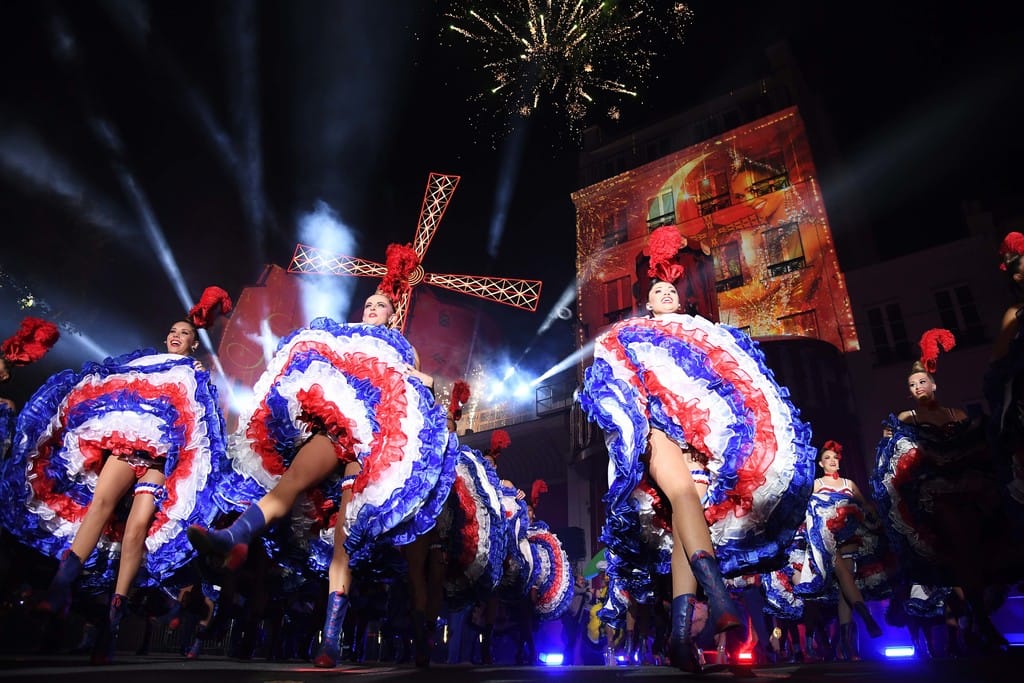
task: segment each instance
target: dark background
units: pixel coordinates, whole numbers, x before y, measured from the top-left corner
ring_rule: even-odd
[[[259,2],[9,0],[0,6],[0,267],[8,279],[0,292],[0,337],[12,334],[21,316],[12,282],[46,302],[48,316],[90,336],[96,348],[75,343],[70,331],[43,362],[22,370],[2,392],[21,403],[49,373],[106,354],[161,344],[167,326],[188,308],[166,277],[151,237],[162,234],[193,302],[207,285],[218,284],[235,297],[271,263],[286,267],[294,249],[300,216],[325,205],[356,235],[353,255],[382,262],[387,243],[411,241],[430,171],[463,176],[424,262],[427,271],[541,279],[545,284],[536,314],[492,305],[512,355],[547,345],[546,357],[569,353],[572,341],[567,322],[535,341],[535,332],[574,278],[575,214],[569,194],[577,188],[578,132],[591,122],[619,135],[748,82],[766,69],[764,47],[787,38],[832,125],[844,164],[823,170],[828,211],[838,211],[853,187],[884,259],[963,235],[961,202],[972,199],[1017,209],[1022,117],[1020,23],[997,3],[973,2],[947,8],[935,3],[729,2],[690,2],[695,17],[681,44],[654,34],[649,39],[660,55],[635,101],[600,100],[586,120],[570,121],[544,104],[525,122],[506,119],[498,101],[476,98],[491,86],[480,50],[444,28],[466,3],[401,0]],[[514,16],[518,2],[480,1],[471,6]],[[602,114],[613,103],[622,113],[616,122]],[[492,225],[501,226],[500,237],[490,249]]]

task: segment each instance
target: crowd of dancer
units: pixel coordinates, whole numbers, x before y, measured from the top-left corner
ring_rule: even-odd
[[[146,650],[156,623],[182,632],[182,655],[200,657],[204,642],[231,634],[233,655],[309,659],[320,669],[366,657],[367,632],[377,623],[379,659],[494,663],[498,632],[513,632],[517,663],[537,663],[535,633],[540,622],[560,622],[568,662],[586,663],[582,650],[588,641],[609,665],[622,660],[701,672],[713,650],[718,661],[739,656],[752,664],[786,658],[857,659],[858,621],[873,639],[883,633],[868,604],[887,599],[886,622],[909,628],[921,652],[940,654],[933,638],[937,624],[945,629],[945,654],[968,655],[1007,647],[990,618],[994,599],[1024,576],[1019,537],[1024,499],[1024,402],[1019,391],[1024,235],[1012,232],[1001,245],[1002,265],[1021,301],[1007,311],[985,383],[989,417],[941,405],[936,398],[937,357],[956,344],[950,331],[928,330],[907,380],[914,407],[885,418],[868,489],[841,475],[842,443],[817,440],[769,369],[759,346],[741,331],[681,308],[678,230],[668,225],[653,232],[646,247],[651,282],[644,305],[648,314],[618,321],[598,337],[578,395],[579,406],[604,434],[610,462],[601,544],[604,560],[594,583],[571,563],[558,538],[535,514],[546,483],[537,481],[526,491],[498,475],[498,458],[511,442],[501,429],[483,453],[461,443],[456,430],[470,387],[459,380],[439,403],[433,377],[421,371],[418,355],[394,324],[409,287],[402,244],[389,246],[387,274],[365,303],[359,324],[320,318],[282,338],[231,433],[227,432],[216,385],[197,359],[198,331],[232,309],[228,293],[213,286],[167,333],[164,350],[142,349],[53,375],[21,408],[0,400],[0,480],[6,571],[17,553],[34,553],[57,565],[47,586],[26,603],[51,631],[75,609],[85,616],[87,649],[94,664],[114,661],[124,616],[134,612],[147,624],[139,650]],[[10,367],[38,360],[60,337],[46,321],[28,319],[1,348],[0,382],[10,379]],[[442,633],[448,652],[436,653]]]

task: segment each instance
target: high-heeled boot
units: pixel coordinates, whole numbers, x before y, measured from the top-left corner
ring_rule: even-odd
[[[414,649],[414,663],[416,667],[421,668],[429,667],[430,662],[431,645],[428,631],[427,620],[424,612],[420,610],[414,610],[412,614],[413,639]]]
[[[199,525],[191,525],[187,531],[187,537],[192,546],[214,566],[232,571],[237,570],[244,562],[247,556],[249,542],[266,527],[266,521],[262,511],[257,504],[251,504],[228,528],[220,530],[208,529]]]
[[[668,651],[671,663],[681,670],[696,674],[701,671],[700,656],[692,636],[691,629],[694,606],[697,598],[692,594],[685,594],[673,598],[671,606],[671,626]]]
[[[866,606],[863,602],[858,601],[853,604],[853,609],[864,623],[871,638],[879,638],[883,633],[881,628],[873,618]]]
[[[854,624],[851,620],[851,622],[840,624],[839,628],[840,632],[839,636],[840,644],[843,654],[844,661],[858,661],[860,658],[856,651],[856,646],[854,642]]]
[[[727,590],[715,557],[705,550],[699,550],[691,556],[689,562],[696,579],[703,589],[707,597],[711,621],[714,627],[714,632],[718,633],[742,626],[742,622],[737,612],[735,602]]]
[[[333,592],[329,594],[324,625],[322,632],[322,639],[320,648],[314,658],[314,666],[318,668],[331,668],[335,667],[340,656],[340,643],[342,627],[349,603],[349,598],[346,594],[339,592]]]
[[[113,662],[119,633],[119,629],[125,610],[125,596],[115,593],[111,599],[108,615],[108,622],[105,628],[102,628],[91,657],[91,663],[96,664],[109,664]]]
[[[82,560],[69,549],[65,553],[51,582],[45,598],[37,604],[37,610],[63,617],[67,615],[71,602],[71,591],[73,583],[81,573],[83,566]]]

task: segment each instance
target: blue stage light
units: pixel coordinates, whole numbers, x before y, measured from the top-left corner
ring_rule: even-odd
[[[913,657],[915,654],[915,648],[912,646],[888,646],[884,648],[884,655],[889,658],[902,658]]]
[[[563,664],[564,658],[563,653],[539,653],[539,660],[547,666],[559,666]]]

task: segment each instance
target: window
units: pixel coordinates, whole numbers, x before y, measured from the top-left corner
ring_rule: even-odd
[[[707,174],[698,181],[697,192],[698,210],[701,216],[707,215],[730,205],[728,177],[725,172]]]
[[[630,278],[628,275],[604,283],[604,298],[605,304],[604,308],[606,323],[610,324],[627,317],[631,316],[633,307]]]
[[[960,345],[973,345],[985,343],[986,339],[984,325],[979,315],[970,286],[965,284],[934,292],[934,296],[942,326],[952,332]]]
[[[804,336],[818,338],[819,335],[815,310],[810,310],[782,317],[778,319],[782,326],[782,334]]]
[[[740,241],[736,240],[719,246],[714,253],[714,267],[716,292],[721,292],[737,288],[744,284],[741,259]]]
[[[604,227],[602,242],[605,249],[624,243],[628,238],[628,214],[625,208],[612,213],[606,217]]]
[[[769,264],[768,269],[770,277],[776,277],[799,270],[805,267],[805,258],[798,223],[790,223],[764,232],[765,245]]]
[[[914,358],[913,348],[908,339],[901,309],[899,303],[888,303],[867,310],[869,328],[875,351],[875,357],[876,365],[884,365],[896,362],[911,362]]]
[[[674,192],[670,189],[663,192],[650,200],[648,215],[647,220],[648,229],[653,230],[658,227],[665,225],[671,225],[675,223],[675,213]]]

